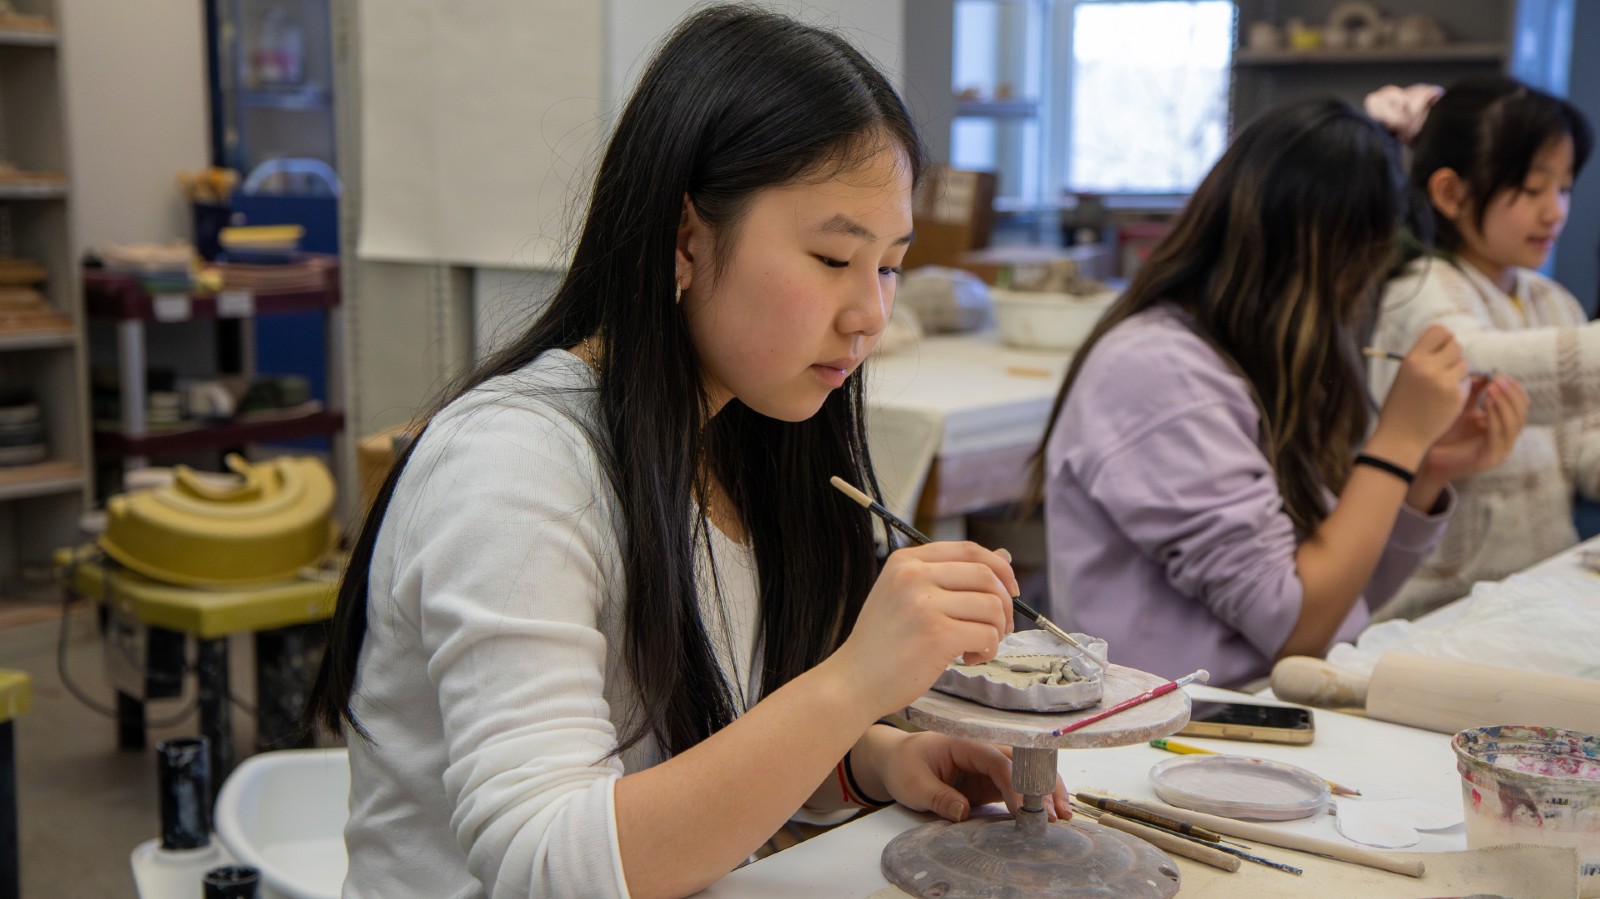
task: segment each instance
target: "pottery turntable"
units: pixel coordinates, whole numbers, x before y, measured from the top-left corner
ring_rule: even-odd
[[[1113,664],[1101,679],[1100,704],[1065,713],[1005,710],[932,690],[905,710],[910,724],[951,736],[1013,746],[1013,788],[1025,798],[1016,817],[980,817],[957,823],[940,820],[906,831],[886,846],[880,863],[887,880],[914,897],[961,899],[1028,897],[1164,899],[1179,891],[1179,871],[1170,858],[1142,840],[1076,816],[1069,821],[1049,823],[1043,801],[1053,793],[1059,749],[1104,748],[1136,744],[1175,733],[1189,721],[1189,699],[1181,689],[1068,733],[1053,735],[1058,729],[1167,682],[1154,675]]]

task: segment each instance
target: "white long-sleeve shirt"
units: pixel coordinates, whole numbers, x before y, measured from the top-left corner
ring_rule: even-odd
[[[1517,268],[1514,292],[1508,295],[1469,263],[1423,257],[1387,285],[1373,344],[1386,350],[1405,353],[1430,324],[1444,324],[1459,341],[1472,368],[1505,373],[1521,382],[1530,395],[1528,422],[1509,457],[1500,466],[1456,483],[1459,504],[1442,542],[1395,597],[1373,617],[1415,617],[1469,592],[1475,581],[1498,580],[1577,543],[1572,517],[1573,494],[1600,497],[1600,324],[1591,323],[1570,292],[1536,272]],[[1369,363],[1370,386],[1379,403],[1386,397],[1397,371],[1396,362],[1376,358]]]
[[[627,896],[617,841],[612,789],[619,776],[663,761],[655,741],[646,739],[618,757],[612,753],[638,703],[624,662],[619,517],[585,425],[596,425],[593,372],[568,352],[549,351],[520,372],[488,382],[447,406],[431,423],[408,462],[382,525],[369,576],[368,626],[352,706],[374,743],[351,734],[347,898]],[[723,668],[743,696],[754,699],[758,584],[752,552],[711,527],[699,549],[702,616]],[[721,584],[720,608],[705,563],[709,547]]]

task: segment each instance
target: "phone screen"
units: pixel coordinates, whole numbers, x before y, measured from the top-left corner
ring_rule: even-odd
[[[1232,703],[1194,702],[1190,720],[1199,722],[1292,730],[1305,730],[1311,728],[1311,712],[1306,709],[1294,707]]]

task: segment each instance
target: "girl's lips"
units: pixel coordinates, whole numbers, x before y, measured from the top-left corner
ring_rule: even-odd
[[[841,387],[849,376],[849,370],[831,365],[815,364],[809,368],[814,372],[826,383],[835,388]]]

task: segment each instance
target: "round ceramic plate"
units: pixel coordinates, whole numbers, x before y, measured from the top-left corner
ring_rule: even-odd
[[[1324,809],[1331,801],[1330,790],[1326,781],[1305,770],[1291,765],[1250,757],[1227,755],[1187,755],[1163,761],[1152,768],[1150,774],[1157,796],[1171,805],[1228,817],[1261,820],[1287,820],[1308,817]]]

